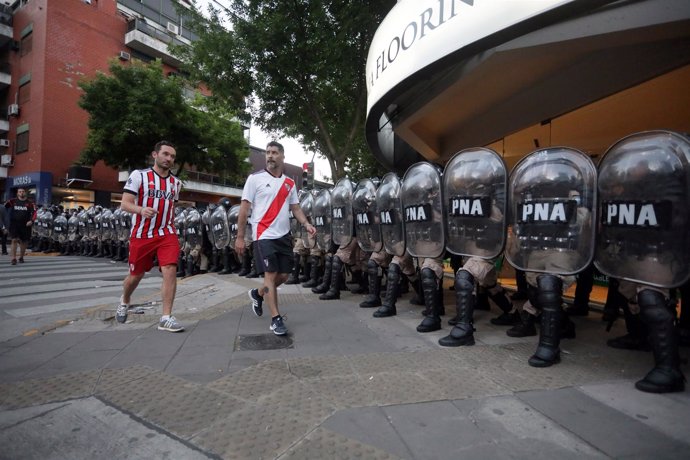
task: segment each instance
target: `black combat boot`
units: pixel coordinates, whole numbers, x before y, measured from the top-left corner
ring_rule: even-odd
[[[231,259],[233,255],[230,248],[226,247],[222,249],[219,259],[222,256],[222,265],[222,270],[219,270],[217,273],[221,275],[227,275],[232,273],[232,268]]]
[[[541,324],[539,342],[536,352],[528,359],[528,364],[533,367],[547,367],[560,362],[560,336],[564,313],[562,307],[562,281],[557,277],[553,275],[540,275],[537,280],[538,287],[537,302],[542,311],[541,316]]]
[[[400,294],[400,286],[402,275],[400,266],[396,264],[390,264],[387,274],[387,279],[386,294],[381,306],[373,313],[373,317],[377,317],[377,318],[393,316],[397,314],[396,305],[396,301]]]
[[[188,255],[186,261],[186,276],[193,276],[195,273],[195,263],[194,259],[192,255]]]
[[[293,269],[285,283],[285,284],[292,285],[299,283],[299,277],[301,265],[301,258],[299,253],[293,253]]]
[[[589,299],[593,287],[594,265],[590,264],[587,268],[578,274],[575,294],[573,304],[565,310],[569,316],[587,316],[589,312]]]
[[[456,273],[454,285],[456,301],[457,317],[457,322],[448,336],[439,339],[439,345],[448,347],[471,346],[475,344],[473,333],[475,330],[473,326],[473,316],[476,299],[474,295],[475,281],[473,276],[466,270],[461,269]]]
[[[475,310],[490,311],[491,307],[489,301],[490,296],[487,288],[481,286],[477,286],[476,293],[476,301]]]
[[[238,273],[238,277],[239,276],[245,277],[248,274],[250,273],[252,261],[252,257],[248,250],[245,249],[245,250],[242,261],[242,265],[241,269]]]
[[[490,288],[487,288],[487,293],[491,300],[501,309],[502,314],[497,317],[490,320],[491,323],[495,325],[507,326],[511,326],[520,321],[520,317],[517,312],[511,313],[513,309],[513,305],[508,298],[503,288],[498,285],[496,285]]]
[[[310,259],[311,260],[310,265],[311,269],[310,270],[309,280],[302,284],[302,287],[309,288],[313,288],[319,284],[319,273],[321,266],[321,258],[318,256],[311,256]]]
[[[690,280],[683,285],[679,289],[682,302],[682,307],[680,313],[678,322],[679,338],[679,346],[686,347],[690,347]]]
[[[311,273],[311,257],[306,257],[305,255],[304,260],[304,264],[302,274],[299,275],[298,279],[298,283],[304,283],[308,282],[311,278],[310,279]]]
[[[319,300],[334,300],[340,298],[341,282],[342,275],[344,264],[338,256],[333,256],[331,266],[330,284],[329,288],[326,292],[319,296]]]
[[[640,316],[631,312],[627,303],[621,308],[623,309],[625,322],[627,333],[623,336],[607,340],[607,346],[614,348],[621,349],[647,351],[651,351],[651,347],[647,338],[646,330]]]
[[[415,305],[426,306],[424,299],[424,296],[421,277],[415,275],[414,277],[410,277],[410,282],[413,288],[415,295],[409,300],[410,304]],[[423,316],[426,316],[427,312],[425,307],[422,313]]]
[[[331,283],[331,278],[333,261],[334,255],[327,255],[325,260],[324,267],[324,272],[323,277],[321,283],[317,286],[312,288],[312,293],[322,294],[326,292],[329,288]]]
[[[381,287],[381,277],[379,274],[379,268],[376,262],[370,259],[367,264],[369,291],[363,302],[358,305],[362,308],[374,308],[381,305],[380,293]]]
[[[535,327],[536,317],[526,311],[522,310],[519,314],[519,321],[511,328],[506,331],[506,335],[512,337],[525,337],[538,335]]]
[[[184,277],[186,274],[186,266],[184,253],[181,250],[178,257],[177,266],[177,271],[176,276],[179,277]]]
[[[368,292],[368,273],[361,270],[357,270],[352,272],[352,283],[353,287],[350,288],[350,292],[354,294],[364,294]]]
[[[420,324],[416,328],[418,332],[423,333],[435,331],[441,329],[440,307],[438,303],[439,299],[438,290],[439,292],[439,282],[433,270],[429,268],[423,268],[420,276],[424,297],[427,314]]]
[[[649,331],[649,336],[653,351],[655,364],[654,368],[641,380],[635,383],[635,387],[641,391],[653,393],[663,393],[684,391],[685,378],[680,369],[680,360],[678,348],[678,338],[675,326],[675,309],[668,305],[666,300],[660,292],[648,289],[644,289],[638,293],[638,303],[640,307],[641,316]]]
[[[248,274],[245,276],[248,278],[256,278],[260,277],[260,276],[256,269],[256,262],[254,258],[255,257],[251,257],[250,262],[250,270]]]

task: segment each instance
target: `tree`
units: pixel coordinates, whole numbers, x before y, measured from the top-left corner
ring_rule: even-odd
[[[395,0],[231,0],[226,11],[211,8],[210,20],[195,14],[189,24],[199,37],[190,47],[178,47],[174,49],[186,64],[185,69],[195,78],[206,83],[217,98],[237,109],[244,109],[244,96],[255,96],[260,106],[252,114],[256,123],[268,132],[280,132],[297,139],[310,150],[325,157],[329,162],[333,178],[337,179],[349,172],[382,171],[371,159],[364,137],[366,101],[365,67],[368,48],[377,27],[385,15],[395,4]],[[232,29],[224,27],[224,19],[230,20]]]
[[[247,168],[244,160],[248,154],[248,147],[239,123],[230,119],[232,114],[215,106],[205,107],[200,95],[193,101],[186,101],[183,95],[183,81],[177,78],[165,78],[160,62],[145,64],[137,62],[124,66],[113,60],[109,66],[110,75],[99,73],[91,80],[78,83],[84,92],[79,102],[80,107],[89,112],[87,143],[80,157],[80,163],[91,165],[102,159],[107,166],[130,169],[144,166],[154,144],[163,138],[172,142],[177,146],[177,163],[182,171],[185,164],[194,165],[200,170],[220,174],[239,183],[243,180]]]

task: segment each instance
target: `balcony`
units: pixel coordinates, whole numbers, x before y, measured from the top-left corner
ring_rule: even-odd
[[[185,174],[186,178],[183,182],[183,191],[191,191],[231,197],[241,197],[243,189],[243,185],[234,184],[216,175],[187,170],[185,170]]]
[[[5,62],[6,63],[0,63],[0,91],[10,86],[12,80],[11,75],[11,67],[9,63]]]
[[[0,47],[6,46],[6,43],[13,39],[13,12],[11,6],[3,4],[0,7]]]
[[[125,36],[125,45],[133,49],[162,60],[166,64],[176,67],[181,66],[182,62],[170,53],[168,48],[168,44],[183,45],[187,44],[169,33],[159,30],[150,25],[143,19],[133,19],[128,24],[128,31]]]

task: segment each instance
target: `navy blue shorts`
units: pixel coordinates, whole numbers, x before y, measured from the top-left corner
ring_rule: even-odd
[[[293,254],[292,235],[289,233],[282,237],[277,239],[262,239],[253,242],[253,251],[256,269],[257,273],[283,273],[287,274],[291,272],[293,268]]]

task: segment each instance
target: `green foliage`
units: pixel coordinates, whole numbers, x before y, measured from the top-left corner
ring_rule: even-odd
[[[326,158],[330,164],[333,178],[337,179],[347,174],[376,168],[364,140],[364,128],[366,104],[365,64],[369,45],[376,29],[385,15],[395,4],[395,0],[231,0],[226,11],[212,10],[209,21],[198,15],[189,23],[199,38],[191,47],[173,49],[186,63],[185,69],[196,79],[206,83],[216,97],[237,110],[245,109],[245,98],[256,97],[259,108],[252,113],[255,122],[267,132],[279,132],[298,139],[308,149]]]
[[[80,82],[80,86],[84,91],[78,105],[89,113],[87,144],[80,156],[80,163],[91,165],[102,159],[107,166],[130,169],[144,166],[150,158],[150,154],[156,142],[163,139],[171,141],[177,146],[177,165],[195,165],[198,170],[219,174],[237,180],[244,176],[246,168],[244,160],[249,154],[240,124],[231,120],[231,113],[214,106],[207,106],[199,95],[191,105],[183,96],[183,80],[178,78],[164,78],[161,62],[146,64],[137,62],[124,66],[113,60],[109,66],[110,75],[99,73],[93,80]]]

